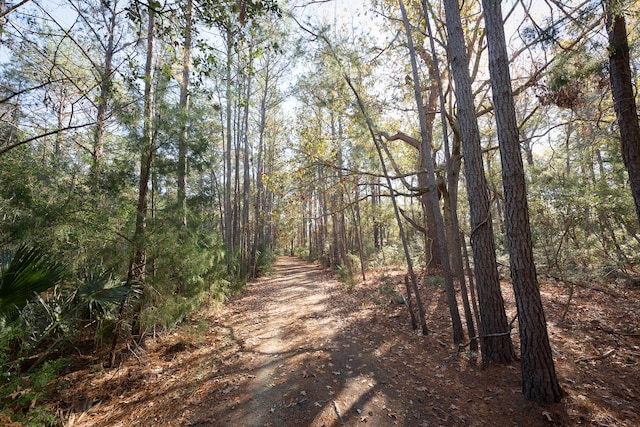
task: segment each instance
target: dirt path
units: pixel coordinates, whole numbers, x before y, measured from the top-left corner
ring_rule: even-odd
[[[562,404],[542,406],[522,399],[519,364],[479,368],[468,353],[457,354],[450,342],[450,326],[446,315],[444,290],[430,286],[425,302],[431,333],[425,337],[410,329],[407,309],[390,301],[388,289],[402,290],[402,273],[389,273],[349,290],[315,265],[285,256],[278,261],[275,274],[248,285],[245,293],[231,299],[224,308],[197,315],[175,333],[159,335],[147,341],[145,348],[131,348],[118,369],[105,370],[95,357],[87,368],[72,372],[60,381],[58,394],[51,402],[69,419],[68,426],[315,426],[495,426],[639,425],[640,402],[636,399],[640,361],[635,357],[640,339],[628,335],[622,340],[606,332],[607,328],[631,330],[640,316],[635,305],[636,289],[623,290],[615,299],[601,292],[579,291],[574,297],[571,320],[560,327],[555,323],[564,309],[563,287],[547,285],[544,291],[552,343],[562,384],[568,395]],[[503,288],[512,317],[514,308],[507,288]],[[606,316],[601,308],[615,306],[620,310]],[[590,313],[597,313],[599,323],[595,326]]]
[[[364,354],[350,335],[350,320],[346,314],[337,310],[329,302],[332,292],[338,284],[326,276],[317,268],[293,258],[282,258],[276,266],[280,274],[252,285],[248,290],[259,312],[249,317],[239,317],[231,326],[237,339],[243,343],[243,351],[255,364],[249,375],[251,379],[245,390],[236,389],[246,404],[240,404],[232,411],[216,420],[222,425],[237,426],[292,425],[325,426],[365,421],[372,425],[389,425],[390,398],[378,385],[388,382],[376,372],[369,354]]]

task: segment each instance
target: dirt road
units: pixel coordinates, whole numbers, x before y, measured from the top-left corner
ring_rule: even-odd
[[[357,340],[352,328],[358,328],[348,313],[330,303],[331,291],[338,292],[341,285],[325,275],[317,268],[293,258],[281,258],[276,267],[279,273],[272,278],[260,281],[250,286],[246,298],[251,305],[249,316],[239,316],[231,327],[236,338],[242,343],[243,355],[255,363],[248,375],[250,381],[234,387],[232,399],[240,399],[234,410],[219,414],[215,421],[221,425],[238,426],[289,425],[322,426],[355,424],[366,421],[368,425],[390,425],[399,418],[394,409],[394,399],[384,386],[389,380],[375,369],[375,350]]]
[[[295,258],[283,257],[275,264],[276,273],[248,285],[244,293],[230,301],[223,310],[207,314],[206,318],[194,321],[193,334],[186,331],[158,338],[146,348],[133,351],[140,363],[125,363],[116,372],[100,374],[90,381],[81,381],[89,390],[78,389],[72,398],[77,400],[69,425],[98,426],[171,425],[182,426],[334,426],[367,424],[371,426],[406,425],[404,403],[399,398],[398,389],[390,387],[389,373],[376,368],[376,359],[389,349],[389,345],[376,339],[362,340],[363,332],[358,325],[358,316],[367,312],[343,299],[344,285],[333,279],[318,267]],[[198,342],[198,325],[206,327],[204,342]]]
[[[520,369],[517,363],[483,369],[473,363],[473,355],[465,352],[457,354],[451,342],[444,290],[430,286],[425,301],[430,334],[425,337],[410,328],[406,307],[390,301],[388,292],[380,292],[383,283],[402,291],[402,272],[372,280],[350,291],[317,266],[292,258],[280,258],[273,274],[248,285],[244,293],[231,299],[224,307],[197,315],[175,332],[148,339],[144,348],[132,348],[117,369],[104,370],[94,356],[89,367],[72,372],[61,380],[60,391],[51,403],[67,416],[69,426],[228,426],[232,427],[275,426],[442,426],[457,425],[484,426],[537,426],[590,424],[638,425],[637,402],[631,389],[638,365],[630,354],[621,359],[597,357],[601,349],[584,345],[594,334],[586,320],[561,328],[551,323],[559,370],[568,396],[562,404],[540,405],[524,400],[520,387]],[[602,300],[602,293],[587,292],[576,297],[576,310],[599,299],[604,307],[612,302]],[[564,306],[554,302],[548,318],[558,318]],[[614,343],[602,334],[593,341]],[[634,322],[628,315],[615,322]],[[550,287],[552,298],[562,288]],[[601,384],[600,393],[593,390],[594,383]],[[510,317],[515,307],[510,299]]]

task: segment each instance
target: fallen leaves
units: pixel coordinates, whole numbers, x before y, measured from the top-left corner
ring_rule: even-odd
[[[191,344],[183,333],[163,335],[145,344],[146,351],[139,360],[132,358],[117,371],[87,370],[72,377],[75,387],[59,397],[59,406],[69,402],[103,402],[84,409],[93,426],[124,425],[151,425],[174,419],[165,425],[211,425],[213,420],[223,420],[228,425],[239,425],[238,414],[256,411],[255,425],[312,425],[313,417],[324,420],[327,425],[368,423],[372,425],[481,425],[489,419],[492,424],[536,426],[609,423],[624,426],[640,425],[640,404],[636,398],[640,373],[640,337],[625,335],[621,338],[602,329],[633,332],[640,320],[640,312],[634,305],[640,298],[640,289],[625,291],[626,298],[612,301],[610,295],[581,288],[573,297],[571,309],[564,323],[558,322],[567,295],[562,285],[540,284],[549,295],[545,307],[559,375],[568,394],[564,404],[543,410],[522,398],[518,365],[479,367],[465,353],[453,358],[449,337],[450,323],[443,312],[447,300],[441,288],[429,287],[424,299],[432,335],[423,337],[411,331],[408,316],[396,306],[372,305],[370,296],[379,286],[373,279],[348,294],[338,284],[313,278],[320,270],[306,270],[306,263],[297,266],[306,276],[294,274],[283,284],[270,277],[248,287],[247,293],[234,298],[222,311],[202,314],[211,326],[200,345]],[[516,309],[507,283],[503,292],[510,314]],[[289,307],[276,302],[284,290],[287,294]],[[402,272],[397,273],[398,292],[402,292]],[[266,352],[261,350],[266,343],[274,346]]]

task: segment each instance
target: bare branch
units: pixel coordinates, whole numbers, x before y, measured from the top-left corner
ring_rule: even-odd
[[[63,128],[56,129],[43,134],[37,135],[4,147],[0,148],[0,156],[13,149],[36,140],[43,138],[63,132],[82,128],[95,125],[96,124],[92,122],[79,125],[73,125]]]
[[[30,0],[22,0],[22,1],[8,8],[7,10],[3,11],[0,12],[0,18],[3,18],[10,13],[27,3]]]

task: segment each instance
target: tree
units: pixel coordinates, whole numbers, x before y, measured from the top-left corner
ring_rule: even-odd
[[[128,274],[129,280],[138,281],[145,279],[146,265],[147,260],[144,240],[147,226],[148,192],[152,161],[155,152],[154,131],[154,90],[156,25],[155,20],[155,3],[150,3],[147,9],[148,12],[146,54],[144,77],[144,105],[143,130],[140,157],[140,172],[138,190],[138,199],[136,213],[136,222],[133,241],[134,245],[134,254],[130,265]]]
[[[417,106],[421,132],[422,151],[427,158],[424,162],[426,167],[429,185],[428,195],[431,201],[432,213],[435,223],[443,272],[448,303],[452,322],[454,343],[458,344],[464,340],[463,331],[457,303],[446,242],[444,221],[440,209],[433,162],[429,155],[432,151],[431,137],[426,120],[421,91],[420,82],[415,51],[406,10],[403,1],[399,0],[400,7],[404,24],[411,63],[414,88],[414,94]]]
[[[3,42],[4,29],[7,17],[10,13],[29,2],[29,0],[22,0],[17,3],[13,5],[7,5],[6,0],[0,0],[0,46]]]
[[[462,138],[465,172],[471,219],[471,237],[482,326],[481,346],[483,362],[510,363],[515,357],[511,341],[508,321],[505,314],[503,298],[501,294],[495,254],[495,248],[486,178],[484,174],[479,130],[477,122],[469,72],[468,60],[461,20],[458,0],[444,0],[444,6],[448,38],[449,58],[455,83],[455,93],[458,106],[458,121]]]
[[[97,189],[102,179],[105,149],[106,126],[121,112],[118,108],[118,81],[116,76],[122,63],[119,59],[126,49],[136,43],[136,39],[129,39],[123,18],[127,11],[118,0],[110,2],[104,2],[92,0],[69,1],[69,5],[78,15],[78,20],[83,28],[91,37],[88,42],[82,43],[83,39],[79,38],[75,43],[82,56],[86,57],[91,66],[98,92],[95,96],[94,107],[96,111],[92,145],[90,149],[91,161],[91,178],[93,188]],[[99,52],[99,56],[93,54],[94,49]],[[60,23],[56,24],[65,31]]]
[[[563,395],[556,375],[537,278],[533,255],[528,209],[526,185],[510,77],[509,64],[502,17],[501,2],[482,0],[489,57],[489,69],[502,165],[502,176],[504,195],[506,231],[509,247],[511,275],[517,303],[520,333],[523,392],[526,398],[546,402],[558,402]]]
[[[609,69],[611,86],[618,123],[623,160],[628,172],[631,190],[635,203],[636,214],[640,223],[640,129],[632,79],[632,74],[630,64],[630,51],[627,37],[626,22],[623,7],[623,0],[605,0],[606,22],[609,41]]]
[[[191,76],[191,59],[193,23],[193,0],[186,0],[184,11],[183,48],[182,71],[182,78],[180,86],[180,100],[179,98],[181,126],[178,145],[178,192],[177,196],[180,215],[183,226],[187,225],[186,183],[187,167],[187,154],[189,114],[189,84]]]
[[[438,96],[439,103],[446,172],[447,187],[445,205],[445,218],[448,214],[450,250],[453,254],[452,259],[453,268],[459,280],[465,317],[470,340],[470,350],[478,351],[478,340],[476,336],[476,327],[473,320],[472,309],[468,296],[468,290],[464,272],[462,256],[461,234],[459,222],[457,205],[458,197],[458,180],[461,166],[460,145],[459,139],[454,133],[454,150],[449,149],[449,133],[447,123],[446,103],[435,40],[431,24],[426,0],[421,0],[431,55],[430,59],[425,50],[420,51],[429,69],[430,78],[434,81]],[[476,309],[476,322],[480,326],[477,320],[478,315],[474,298],[472,298],[474,302],[473,308]],[[474,297],[475,291],[472,283],[469,289]],[[469,274],[469,283],[473,280]]]

